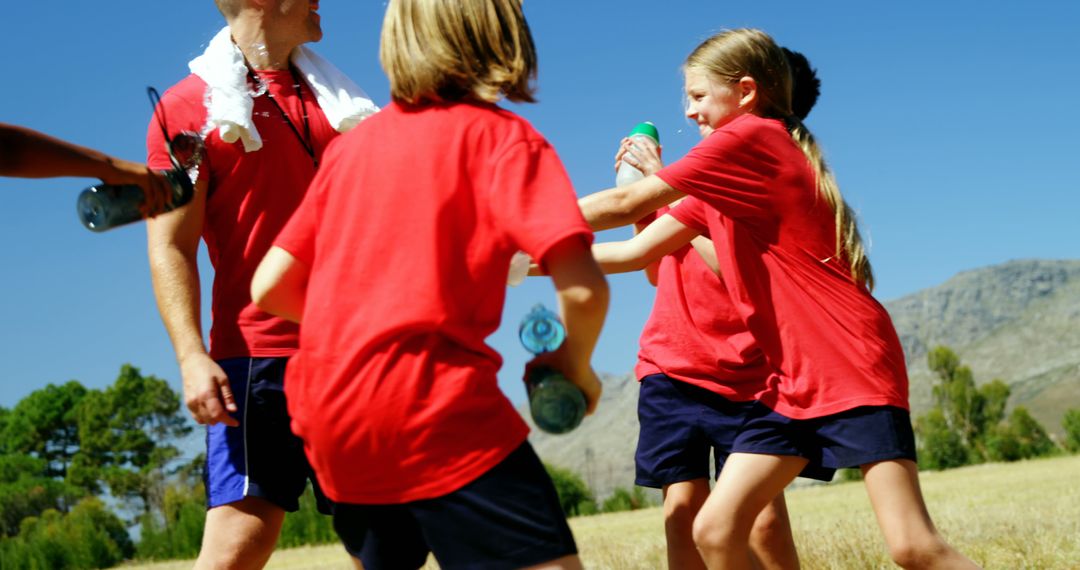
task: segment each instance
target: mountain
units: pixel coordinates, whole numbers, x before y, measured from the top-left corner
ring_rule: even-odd
[[[891,315],[904,348],[909,371],[913,417],[922,414],[931,406],[931,388],[935,379],[926,364],[927,351],[938,344],[951,347],[972,370],[979,385],[999,377],[1013,388],[1009,406],[1025,405],[1050,433],[1060,434],[1063,414],[1069,408],[1080,408],[1080,260],[1019,260],[993,266],[962,272],[942,284],[883,304]],[[636,414],[638,386],[632,374],[604,375],[604,394],[596,413],[570,434],[555,436],[533,430],[530,440],[544,461],[566,467],[581,475],[599,497],[608,496],[616,486],[631,487],[634,479],[633,457],[638,428]]]

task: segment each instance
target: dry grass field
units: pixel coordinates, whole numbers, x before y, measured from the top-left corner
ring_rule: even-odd
[[[922,484],[932,515],[944,535],[954,545],[987,569],[1018,570],[1080,569],[1080,455],[1010,464],[990,464],[922,475]],[[787,496],[804,570],[874,569],[895,567],[889,559],[861,483],[844,483],[793,489]],[[653,509],[572,519],[571,523],[586,568],[618,570],[653,569],[665,567],[662,511]],[[339,545],[281,550],[272,557],[268,569],[351,569],[348,557]],[[127,566],[126,570],[171,570],[191,567],[191,560],[156,564]],[[428,568],[437,568],[433,561]]]

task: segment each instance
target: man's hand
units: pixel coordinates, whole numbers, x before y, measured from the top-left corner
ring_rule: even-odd
[[[238,412],[238,409],[227,376],[220,366],[206,354],[197,354],[185,358],[180,364],[185,402],[194,420],[200,424],[211,425],[222,423],[231,427],[237,427],[240,423],[229,414]]]

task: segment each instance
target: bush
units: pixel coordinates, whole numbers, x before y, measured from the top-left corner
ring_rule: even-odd
[[[141,536],[137,551],[139,559],[155,560],[185,558],[194,558],[198,554],[201,544],[205,519],[206,503],[204,486],[200,483],[192,488],[181,484],[168,487],[165,492],[161,517],[157,517],[152,513],[148,513],[142,517]]]
[[[1001,461],[1013,461],[1051,455],[1056,451],[1056,447],[1042,426],[1030,414],[1025,407],[1019,406],[1010,415],[1008,421],[998,426],[988,438],[987,443],[988,452],[992,460]]]
[[[546,469],[556,489],[563,512],[568,517],[595,513],[597,509],[595,499],[585,483],[578,475],[567,469],[545,464]]]
[[[946,417],[940,408],[935,408],[916,420],[915,431],[918,436],[918,456],[920,466],[927,469],[940,470],[966,465],[969,461],[969,454],[960,434],[949,426]]]
[[[611,496],[604,501],[600,510],[605,513],[636,510],[650,506],[648,498],[641,487],[635,486],[632,492],[622,487],[616,488]]]
[[[335,542],[338,538],[333,528],[332,517],[323,514],[318,511],[315,496],[310,484],[300,499],[298,512],[288,513],[285,518],[278,544],[282,547],[288,547],[312,544],[323,544]]]
[[[131,556],[135,550],[121,520],[104,506],[98,498],[84,499],[66,515],[50,508],[39,517],[29,517],[23,520],[17,537],[0,540],[0,556],[4,570],[58,570],[108,568]]]
[[[1074,453],[1080,452],[1080,409],[1071,409],[1065,412],[1062,424],[1065,434],[1065,438],[1064,445],[1067,450]]]

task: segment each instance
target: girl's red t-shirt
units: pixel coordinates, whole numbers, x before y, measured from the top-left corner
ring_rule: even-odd
[[[661,259],[658,267],[656,295],[651,314],[642,331],[635,374],[639,379],[657,373],[712,391],[734,401],[749,401],[757,398],[770,374],[770,369],[759,346],[733,306],[724,283],[691,246],[687,245]],[[666,206],[656,213],[662,215],[667,212]]]
[[[708,136],[682,159],[656,173],[668,184],[690,196],[669,213],[686,225],[712,234],[721,272],[733,304],[762,349],[775,372],[760,400],[783,415],[799,419],[829,415],[859,406],[886,405],[908,408],[908,382],[902,348],[888,314],[866,289],[851,278],[848,262],[836,252],[834,211],[816,189],[815,175],[806,157],[780,121],[744,114]]]

